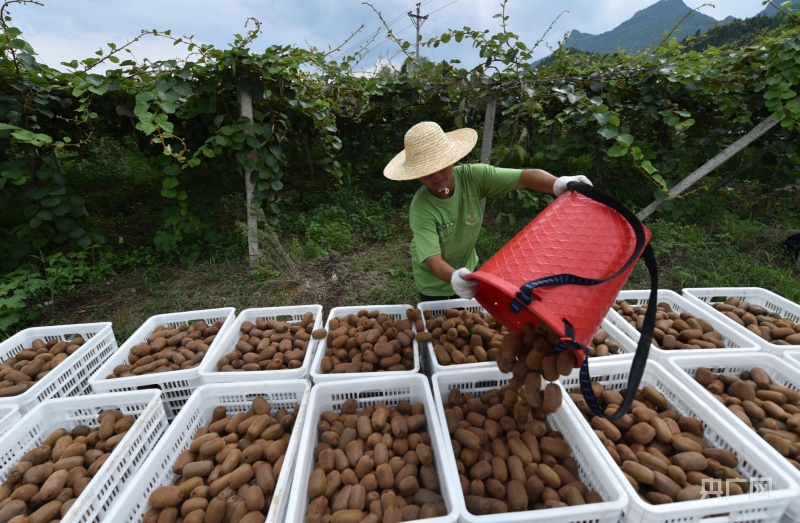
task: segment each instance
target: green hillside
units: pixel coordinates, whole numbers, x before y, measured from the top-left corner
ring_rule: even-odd
[[[784,4],[784,0],[777,0],[772,3],[767,5],[764,9],[759,15],[764,15],[770,17],[774,16],[779,13],[778,6],[781,10],[785,11],[787,10],[781,6]],[[800,9],[800,0],[791,0],[790,8],[795,10]]]
[[[779,27],[783,24],[783,17],[757,16],[743,20],[736,19],[729,23],[716,26],[702,34],[697,34],[684,40],[687,50],[702,51],[709,47],[728,48],[737,49],[753,43],[766,33]]]
[[[666,31],[671,31],[680,21],[680,26],[676,35],[681,40],[698,32],[703,33],[721,22],[709,16],[695,11],[686,16],[692,10],[682,0],[661,0],[647,8],[637,12],[629,19],[610,31],[594,36],[574,29],[567,40],[566,47],[599,54],[609,54],[621,49],[632,54],[640,51],[658,42]]]

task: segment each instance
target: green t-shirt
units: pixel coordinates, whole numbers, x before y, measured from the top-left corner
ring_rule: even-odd
[[[463,267],[474,270],[479,263],[475,247],[482,224],[481,199],[516,189],[522,170],[498,168],[483,163],[454,166],[453,173],[455,184],[454,195],[447,199],[439,199],[424,186],[420,187],[410,204],[409,217],[413,236],[410,249],[413,270],[416,286],[420,293],[430,296],[449,296],[455,294],[451,285],[435,277],[430,271],[425,261],[430,256],[441,254],[444,260],[457,269]]]

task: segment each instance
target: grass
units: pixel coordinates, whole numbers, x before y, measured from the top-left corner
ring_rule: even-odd
[[[408,256],[410,232],[406,223],[400,221],[405,213],[398,212],[392,219],[398,223],[396,239],[387,243],[365,242],[346,254],[335,254],[319,260],[301,260],[282,248],[278,253],[274,244],[262,239],[261,266],[254,269],[244,257],[184,265],[160,264],[141,269],[125,270],[109,281],[79,287],[75,292],[60,296],[42,310],[40,324],[60,324],[111,321],[118,341],[123,343],[148,317],[159,314],[234,306],[238,312],[250,308],[274,307],[320,303],[326,312],[341,306],[416,303],[418,295],[413,283]],[[283,256],[279,271],[273,263],[277,256]]]
[[[728,218],[704,227],[694,224],[678,224],[661,219],[646,223],[653,234],[651,241],[656,256],[659,273],[659,287],[681,293],[682,287],[762,287],[800,304],[800,277],[795,270],[795,262],[781,244],[792,231],[778,227],[770,227],[753,219],[739,220]],[[649,289],[649,276],[643,263],[639,263],[626,283],[625,289]]]
[[[222,194],[218,212],[208,218],[222,230],[226,244],[206,256],[204,261],[188,264],[158,262],[152,247],[152,233],[161,223],[160,202],[147,183],[155,174],[125,174],[126,170],[110,164],[83,174],[98,183],[98,194],[88,200],[94,210],[93,219],[106,224],[112,245],[115,233],[123,237],[128,254],[114,277],[106,281],[80,286],[73,292],[56,296],[52,302],[40,307],[39,317],[18,329],[39,325],[112,321],[118,341],[125,341],[150,315],[233,306],[238,312],[250,308],[321,304],[326,315],[334,307],[388,304],[415,304],[418,300],[410,265],[407,208],[416,185],[376,185],[368,196],[357,186],[287,194],[282,226],[260,231],[260,265],[252,268],[248,262],[242,227],[243,199],[240,194]],[[763,287],[800,304],[800,287],[794,261],[780,244],[797,230],[791,219],[778,219],[779,213],[769,214],[776,204],[757,200],[758,188],[745,188],[734,193],[741,196],[728,202],[725,195],[694,196],[680,202],[683,215],[648,219],[659,270],[659,287],[680,293],[683,287]],[[487,202],[485,223],[476,247],[481,261],[485,262],[546,206],[548,199],[513,193]],[[646,289],[651,284],[644,263],[638,263],[623,288]],[[109,181],[124,175],[145,185],[126,184],[127,178]],[[148,166],[133,162],[144,173]],[[118,204],[102,206],[102,201],[114,201]]]
[[[251,308],[322,304],[325,316],[334,307],[387,304],[416,303],[418,299],[411,272],[408,250],[411,237],[403,209],[386,217],[397,224],[395,237],[385,242],[360,242],[348,253],[334,254],[319,260],[302,260],[283,249],[284,270],[278,271],[268,263],[275,253],[262,255],[265,265],[254,270],[243,257],[185,265],[156,265],[140,270],[129,270],[106,282],[81,287],[75,292],[59,297],[42,311],[43,324],[58,324],[111,321],[118,341],[123,342],[151,315],[223,307],[235,307],[237,312]],[[679,224],[660,219],[648,222],[659,269],[659,287],[680,293],[683,287],[717,287],[740,286],[764,287],[800,304],[800,288],[793,261],[780,245],[790,231],[776,227],[767,227],[755,220],[721,220],[709,228],[693,224]],[[479,248],[502,246],[525,224],[521,220],[511,228],[490,217],[483,230]],[[625,284],[624,289],[648,289],[650,284],[643,262],[639,262]],[[262,241],[263,252],[269,251],[269,243]],[[482,262],[489,258],[482,252]]]

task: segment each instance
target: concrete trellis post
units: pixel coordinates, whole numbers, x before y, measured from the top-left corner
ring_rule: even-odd
[[[250,265],[254,266],[258,264],[259,260],[258,231],[258,221],[256,216],[253,211],[253,197],[255,189],[255,185],[251,179],[251,171],[246,168],[244,173],[246,190],[246,199],[248,250]],[[253,106],[251,93],[244,87],[239,87],[238,94],[241,116],[247,118],[252,124],[253,120]],[[256,150],[252,150],[247,154],[254,157],[257,153]]]

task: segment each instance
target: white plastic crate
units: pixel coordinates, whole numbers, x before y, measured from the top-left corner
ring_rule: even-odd
[[[115,367],[128,362],[131,348],[137,344],[145,342],[158,325],[175,327],[187,322],[203,320],[209,325],[221,318],[225,318],[225,323],[214,339],[203,359],[207,358],[209,353],[214,350],[219,340],[224,337],[235,316],[235,309],[231,307],[225,308],[199,310],[176,313],[170,313],[152,316],[141,325],[128,340],[107,358],[105,362],[89,379],[89,384],[95,393],[129,391],[144,389],[158,389],[162,391],[161,395],[168,421],[174,419],[193,391],[202,384],[199,372],[199,365],[194,368],[108,379],[108,375],[112,374]]]
[[[606,356],[598,357],[589,357],[590,363],[598,361],[615,361],[625,359],[632,359],[636,352],[638,341],[631,338],[620,330],[607,316],[601,323],[600,328],[605,329],[609,337],[620,345],[619,353],[615,354],[610,354]],[[647,357],[651,357],[649,352]]]
[[[383,380],[377,380],[373,378],[355,378],[345,381],[339,381],[316,384],[312,387],[297,458],[293,482],[285,522],[304,522],[306,509],[310,501],[307,492],[309,478],[314,467],[313,451],[318,441],[317,423],[322,412],[329,410],[339,411],[343,403],[350,398],[357,400],[359,410],[382,401],[389,406],[396,406],[400,401],[419,402],[424,403],[428,429],[435,460],[435,466],[440,482],[440,492],[448,511],[447,515],[434,518],[424,519],[426,523],[447,523],[456,522],[457,516],[455,494],[460,487],[451,483],[445,469],[449,466],[446,460],[447,453],[451,452],[449,439],[439,430],[436,421],[436,411],[428,381],[424,375],[418,373],[398,376]]]
[[[327,348],[327,338],[320,340],[316,348],[310,372],[310,376],[315,384],[331,381],[338,381],[372,377],[387,379],[393,379],[405,376],[420,373],[420,359],[418,343],[416,339],[413,340],[414,367],[410,370],[402,371],[380,371],[353,373],[322,373],[321,364]],[[396,304],[394,305],[374,305],[339,307],[331,309],[326,320],[325,327],[330,333],[329,325],[333,318],[344,317],[350,314],[356,314],[362,310],[372,311],[376,310],[396,320],[400,319],[405,320],[407,310],[414,307],[408,304]],[[416,331],[414,323],[410,321],[412,330]]]
[[[467,368],[497,368],[497,363],[493,361],[454,365],[440,365],[434,353],[432,343],[418,343],[421,362],[421,368],[424,373],[430,377],[439,372],[452,371]],[[433,316],[441,314],[445,309],[456,308],[462,308],[471,312],[478,311],[488,315],[486,310],[474,299],[452,299],[448,300],[438,300],[422,302],[418,303],[416,308],[423,312],[422,320],[425,325],[425,329],[427,332],[427,322],[424,316],[424,311],[430,311]]]
[[[600,458],[590,437],[582,428],[583,421],[576,413],[562,407],[555,413],[548,416],[547,422],[553,430],[559,431],[572,449],[572,455],[578,463],[580,478],[588,487],[601,495],[603,502],[583,505],[478,516],[467,511],[452,447],[447,449],[447,460],[445,464],[448,483],[453,486],[461,523],[511,523],[534,522],[561,523],[579,522],[584,523],[610,523],[619,521],[627,502],[627,496],[607,466]],[[497,369],[468,367],[457,373],[450,372],[434,374],[432,382],[439,423],[446,440],[450,440],[446,427],[444,403],[451,389],[457,388],[463,393],[471,393],[479,397],[486,391],[499,388],[509,381],[511,375],[502,373]],[[567,397],[566,392],[562,391],[563,397]]]
[[[291,411],[296,405],[300,406],[281,470],[266,519],[266,523],[280,523],[284,521],[288,497],[294,471],[294,465],[308,404],[308,398],[311,387],[310,381],[301,379],[291,380],[272,380],[268,382],[226,383],[203,385],[197,389],[181,411],[172,422],[159,443],[128,484],[123,495],[112,505],[105,520],[111,523],[140,522],[149,508],[148,499],[153,490],[161,486],[174,484],[178,477],[172,470],[174,462],[181,453],[189,447],[197,430],[210,424],[214,407],[221,405],[226,407],[229,417],[238,412],[245,412],[249,410],[255,397],[260,395],[270,402],[274,410],[285,408]]]
[[[742,334],[765,351],[773,353],[780,354],[788,350],[800,350],[800,345],[779,345],[765,340],[728,317],[714,308],[713,304],[723,302],[729,297],[737,297],[764,308],[796,323],[800,323],[800,305],[766,289],[755,287],[725,287],[721,288],[683,288],[683,295],[689,299],[696,299],[713,312],[715,316]]]
[[[497,369],[497,362],[491,361],[465,364],[441,365],[435,355],[432,343],[418,343],[423,372],[430,377],[439,372],[445,372],[460,371],[466,368],[484,368]],[[417,308],[422,311],[429,311],[435,316],[450,308],[462,308],[471,312],[478,311],[488,314],[486,310],[474,299],[454,299],[450,300],[438,300],[418,303]],[[605,329],[608,333],[610,338],[620,343],[620,353],[601,357],[615,359],[623,357],[630,358],[635,353],[636,345],[628,336],[623,334],[607,317],[602,322],[600,327]],[[425,326],[427,332],[427,321]]]
[[[11,428],[11,427],[22,417],[18,406],[0,406],[0,437]]]
[[[800,471],[793,466],[754,431],[748,427],[708,391],[694,379],[698,368],[705,367],[715,373],[732,373],[737,374],[755,367],[763,368],[775,384],[786,387],[796,391],[800,390],[800,367],[787,366],[785,361],[776,355],[759,352],[753,352],[718,357],[701,355],[687,356],[677,355],[668,359],[665,365],[678,379],[686,385],[693,395],[709,404],[718,414],[734,427],[736,431],[750,441],[749,445],[758,449],[773,460],[777,466],[784,468],[789,476],[796,484],[800,485]],[[786,511],[795,521],[800,520],[800,499],[794,497]]]
[[[788,350],[782,353],[783,358],[787,360],[796,369],[800,370],[800,350]]]
[[[16,406],[24,414],[43,401],[52,398],[78,396],[90,393],[89,381],[94,372],[118,349],[111,322],[92,323],[29,328],[19,332],[0,344],[0,362],[8,359],[31,345],[36,338],[48,342],[54,340],[69,340],[79,335],[85,339],[84,344],[22,394],[10,397],[0,398],[0,406]]]
[[[159,391],[155,390],[140,391],[52,399],[38,405],[22,417],[13,430],[0,437],[0,481],[5,480],[8,472],[24,454],[40,445],[50,433],[59,428],[70,430],[80,424],[96,428],[98,415],[102,410],[119,409],[125,415],[133,415],[137,419],[63,518],[61,523],[92,522],[101,520],[115,499],[123,490],[168,427]]]
[[[297,379],[305,379],[309,377],[309,372],[319,340],[309,339],[304,359],[301,367],[294,369],[288,369],[253,371],[219,372],[217,368],[218,360],[233,349],[241,334],[240,328],[243,322],[248,321],[254,322],[259,318],[264,318],[268,320],[281,319],[291,323],[299,322],[308,311],[314,315],[314,330],[322,327],[322,305],[315,304],[296,306],[246,309],[238,314],[229,329],[226,329],[224,338],[214,345],[214,349],[210,349],[200,364],[199,371],[203,384],[251,381]]]
[[[596,454],[602,456],[606,467],[612,471],[618,483],[622,485],[628,496],[628,505],[625,510],[625,520],[631,523],[679,522],[684,523],[707,521],[722,522],[745,521],[756,523],[779,521],[790,502],[800,494],[800,485],[793,479],[766,454],[751,444],[751,440],[719,414],[722,409],[710,405],[697,397],[694,391],[688,388],[665,367],[654,360],[649,359],[639,387],[650,385],[663,394],[668,400],[671,407],[681,415],[693,417],[702,421],[704,428],[704,438],[711,446],[728,450],[736,454],[739,460],[738,470],[747,478],[759,478],[765,482],[771,480],[771,490],[768,494],[758,493],[655,505],[644,502],[634,490],[596,435],[588,422],[583,421],[582,426],[585,433],[591,437],[596,449]],[[599,361],[589,367],[593,381],[599,381],[607,388],[618,390],[626,388],[630,368],[627,362]],[[570,376],[561,378],[564,389],[570,390],[579,386],[579,376],[577,368]],[[572,401],[565,401],[560,410],[571,410],[574,416],[584,417]],[[725,359],[744,356],[744,354],[728,354]],[[706,353],[707,358],[714,357]]]
[[[759,348],[755,343],[725,322],[719,320],[717,316],[709,313],[708,309],[695,301],[684,297],[671,290],[658,289],[657,301],[669,304],[673,311],[680,313],[685,312],[695,317],[705,319],[721,336],[726,348],[712,349],[677,349],[671,350],[661,349],[652,344],[650,350],[650,358],[661,362],[671,354],[679,353],[684,354],[713,354],[717,353],[728,354],[758,350]],[[634,307],[649,303],[650,290],[626,290],[619,293],[615,301],[617,302],[626,301]],[[612,308],[606,318],[617,328],[637,343],[640,337],[640,333]]]

